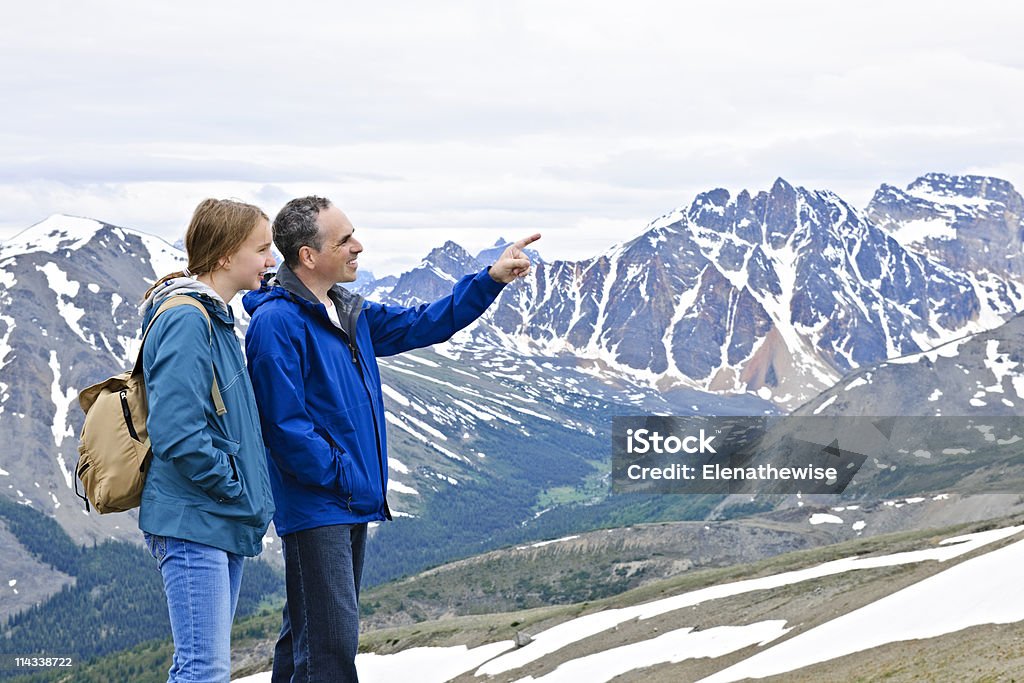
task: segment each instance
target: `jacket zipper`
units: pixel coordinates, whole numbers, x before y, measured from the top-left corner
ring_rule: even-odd
[[[371,410],[371,417],[373,421],[378,459],[378,465],[380,476],[380,484],[385,515],[388,520],[392,518],[387,500],[383,459],[380,428],[376,415],[376,407],[373,399],[373,395],[367,384],[363,366],[359,361],[357,347],[353,336],[349,335],[347,331],[341,330],[344,334],[353,358],[353,362],[356,366],[363,386],[370,402]],[[357,308],[349,317],[354,335],[361,309]]]
[[[380,482],[385,514],[388,520],[392,519],[387,501],[386,492],[386,488],[384,480],[384,469],[380,436],[380,430],[372,395],[368,387],[363,370],[362,364],[357,361],[356,363],[364,389],[367,393],[370,400],[371,410],[371,415],[374,425],[378,459],[378,463],[380,474]]]
[[[345,329],[334,325],[324,311],[324,316],[332,329],[336,330],[341,334],[350,350],[353,362],[357,367],[361,381],[370,401],[372,418],[374,426],[380,476],[380,484],[385,516],[389,520],[393,520],[387,500],[384,478],[384,468],[379,424],[377,418],[372,393],[367,385],[362,365],[358,358],[358,350],[353,337]],[[354,329],[356,327],[361,308],[356,308],[354,314],[350,314],[349,319]],[[298,303],[305,298],[285,288],[294,303]],[[332,439],[328,438],[328,442],[337,450],[341,452]],[[352,507],[348,504],[351,500],[351,496],[347,504],[350,511]],[[358,302],[361,306],[362,298],[358,297]],[[340,309],[338,312],[340,321]]]

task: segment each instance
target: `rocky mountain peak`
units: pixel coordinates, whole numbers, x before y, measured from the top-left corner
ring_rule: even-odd
[[[484,267],[472,255],[455,242],[448,240],[440,247],[431,250],[421,263],[412,270],[400,276],[389,296],[391,300],[407,306],[434,300],[450,292],[453,284],[463,275],[478,270]]]
[[[978,199],[1005,202],[1010,201],[1017,192],[1011,183],[1005,180],[986,176],[972,175],[953,175],[941,173],[929,173],[918,178],[907,187],[907,194],[933,200],[940,198],[953,199],[955,204],[966,199]]]
[[[959,271],[977,272],[986,278],[1001,278],[1008,274],[1024,278],[1024,200],[1009,181],[982,176],[931,173],[918,178],[904,190],[885,184],[877,191],[866,209],[867,217],[907,248],[927,255],[931,258]]]
[[[90,241],[99,231],[108,226],[96,220],[63,214],[53,214],[44,220],[31,226],[10,238],[0,243],[0,258],[21,254],[43,251],[54,253],[63,249],[75,249]]]
[[[466,272],[465,267],[474,265],[476,260],[468,251],[453,241],[448,240],[440,247],[431,250],[419,267],[429,267],[436,268],[448,275],[459,277]]]

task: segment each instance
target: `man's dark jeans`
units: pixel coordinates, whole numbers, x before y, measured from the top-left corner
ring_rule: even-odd
[[[283,626],[275,649],[272,677],[272,683],[308,682],[333,682],[355,683],[358,679],[354,661],[358,647],[359,612],[358,599],[367,530],[366,524],[324,526],[282,536],[285,557],[287,598],[283,613]]]

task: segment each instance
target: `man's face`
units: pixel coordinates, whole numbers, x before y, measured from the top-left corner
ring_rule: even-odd
[[[316,253],[316,263],[315,270],[326,279],[336,282],[351,282],[356,280],[358,267],[357,258],[364,248],[353,234],[354,228],[343,212],[332,205],[326,209],[319,212],[318,221],[322,243],[320,251]]]

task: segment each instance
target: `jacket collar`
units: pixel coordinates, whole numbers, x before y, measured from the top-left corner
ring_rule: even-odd
[[[179,290],[164,295],[162,294],[153,298],[146,307],[143,316],[143,330],[146,327],[159,306],[169,296],[184,295],[195,299],[203,305],[212,320],[216,320],[229,326],[233,326],[235,322],[233,312],[230,307],[225,307],[219,297],[215,298],[204,292],[196,291]]]
[[[217,292],[202,282],[192,277],[175,277],[165,281],[154,289],[139,307],[139,312],[144,316],[157,307],[167,297],[177,295],[189,295],[204,303],[210,314],[228,323],[234,324],[234,317],[230,308],[221,298]]]
[[[365,301],[363,297],[335,284],[327,293],[335,305],[338,315],[341,329],[350,340],[354,340],[357,320]],[[322,309],[323,305],[319,300],[290,268],[286,264],[282,264],[271,283],[281,287],[305,304]],[[327,310],[322,310],[325,318]],[[333,322],[328,321],[333,327]]]

